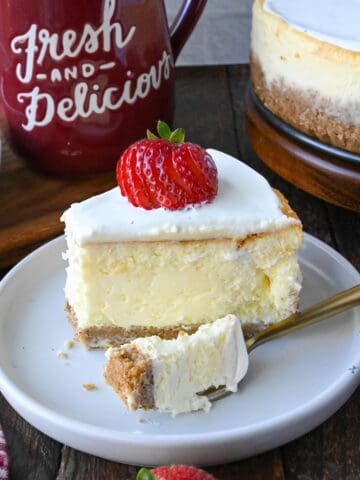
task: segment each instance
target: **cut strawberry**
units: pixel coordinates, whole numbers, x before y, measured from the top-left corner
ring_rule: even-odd
[[[136,203],[137,206],[141,206],[147,209],[151,209],[153,204],[148,191],[145,187],[146,185],[143,178],[141,174],[141,169],[137,168],[138,158],[138,153],[141,154],[142,149],[139,153],[134,147],[130,154],[129,167],[127,171],[129,178],[130,189],[134,199],[134,204]]]
[[[169,158],[171,158],[172,152],[172,144],[169,142],[164,143],[164,140],[150,140],[151,146],[148,150],[152,155],[148,154],[149,158],[149,163],[151,171],[151,179],[156,198],[156,205],[169,209],[175,209],[178,201],[178,197],[173,189],[174,185],[171,178],[167,174],[164,167],[169,162]]]
[[[123,154],[117,164],[117,179],[122,195],[127,197],[134,206],[146,209],[164,208],[172,210],[181,209],[188,205],[212,201],[217,194],[218,184],[216,165],[210,155],[198,145],[184,142],[184,132],[181,128],[171,132],[170,128],[163,122],[159,121],[157,128],[160,138],[148,131],[148,139],[141,140],[131,145]]]

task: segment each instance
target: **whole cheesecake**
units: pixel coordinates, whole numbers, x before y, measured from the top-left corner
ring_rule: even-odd
[[[274,191],[262,176],[235,158],[215,150],[208,150],[216,165],[218,174],[218,192],[212,202],[193,205],[177,210],[162,208],[148,210],[134,206],[116,188],[72,206],[63,215],[68,248],[66,255],[68,263],[65,293],[69,317],[75,328],[77,337],[88,347],[101,347],[126,343],[138,337],[157,335],[163,338],[175,338],[180,331],[195,332],[199,326],[230,314],[236,315],[241,321],[246,337],[267,325],[281,320],[297,310],[300,287],[300,274],[297,253],[302,243],[302,229],[301,222],[280,193]]]
[[[251,46],[251,76],[255,92],[269,110],[296,128],[327,143],[355,152],[360,152],[360,4],[358,0],[348,0],[344,2],[337,0],[255,0],[253,8],[253,16]]]

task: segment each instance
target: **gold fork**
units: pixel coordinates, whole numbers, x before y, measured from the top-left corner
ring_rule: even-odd
[[[324,300],[319,303],[300,312],[293,314],[284,320],[270,326],[251,337],[246,342],[247,353],[249,353],[259,346],[269,341],[314,324],[356,306],[360,305],[360,284],[338,293]],[[215,401],[223,398],[233,392],[226,391],[225,387],[221,386],[217,388],[212,388],[198,394],[201,395],[206,395],[210,401]]]

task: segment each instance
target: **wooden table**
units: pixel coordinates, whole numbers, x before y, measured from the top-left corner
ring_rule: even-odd
[[[360,217],[356,214],[327,204],[303,192],[284,181],[262,164],[251,150],[244,134],[243,99],[249,75],[247,66],[229,67],[185,68],[177,69],[177,107],[175,125],[186,127],[188,139],[206,146],[211,146],[240,157],[247,163],[260,172],[277,188],[284,193],[303,221],[304,229],[337,249],[356,266],[360,268]],[[37,245],[59,234],[63,228],[58,219],[59,213],[73,200],[78,200],[98,191],[103,190],[115,182],[113,175],[102,175],[97,178],[76,180],[55,179],[31,172],[6,151],[0,175],[0,268],[8,267]],[[301,438],[282,447],[254,458],[231,464],[208,468],[218,479],[261,480],[360,480],[360,389],[352,397],[340,411],[318,428]],[[138,468],[110,462],[76,451],[45,436],[19,417],[0,394],[0,421],[7,436],[11,458],[12,480],[27,480],[54,479],[61,480],[82,479],[133,480]],[[25,201],[21,194],[21,189],[29,189],[29,200]]]

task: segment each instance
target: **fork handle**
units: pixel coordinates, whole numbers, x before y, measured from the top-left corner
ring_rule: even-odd
[[[315,305],[300,312],[295,313],[286,319],[268,327],[250,338],[246,342],[247,351],[249,353],[258,346],[266,342],[302,328],[319,322],[331,316],[335,315],[360,304],[360,284],[341,292]],[[211,388],[200,394],[206,395],[210,401],[214,401],[219,400],[231,394],[222,386],[217,388]]]
[[[284,320],[270,326],[251,337],[246,342],[248,354],[257,347],[273,339],[301,329],[302,328],[319,322],[327,318],[342,312],[353,307],[360,305],[360,284],[338,293],[331,297],[324,300],[319,303],[300,312],[295,313]]]

